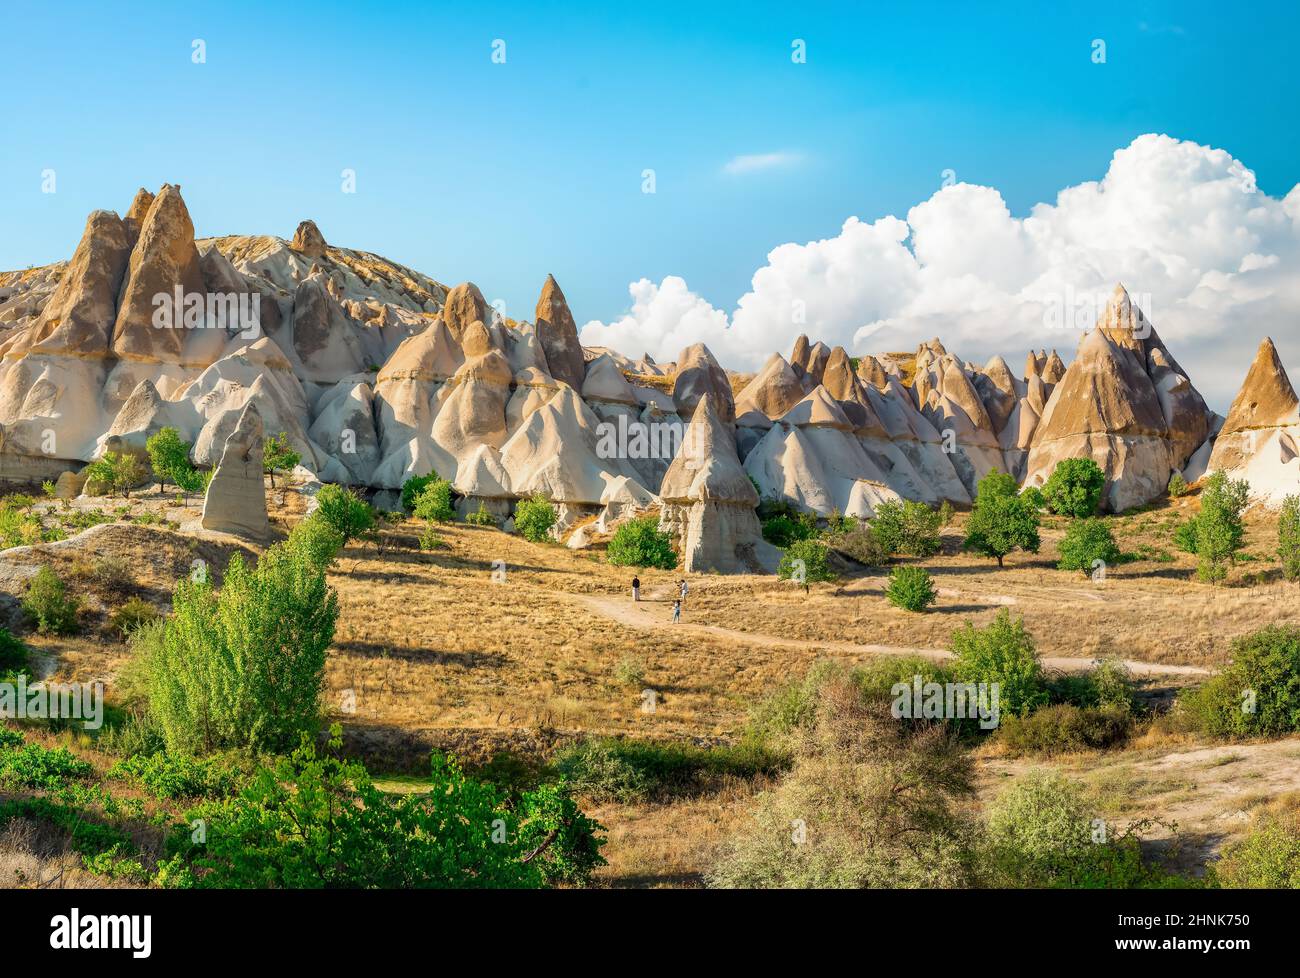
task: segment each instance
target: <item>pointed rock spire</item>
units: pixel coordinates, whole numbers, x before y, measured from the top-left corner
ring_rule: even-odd
[[[535,320],[538,336],[546,356],[550,372],[554,378],[569,384],[576,390],[581,390],[585,369],[583,352],[578,337],[576,324],[563,293],[553,276],[548,274],[535,310]]]

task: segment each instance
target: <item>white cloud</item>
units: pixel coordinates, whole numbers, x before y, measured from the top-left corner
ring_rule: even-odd
[[[1059,325],[1076,319],[1085,328],[1116,282],[1124,283],[1214,408],[1225,411],[1263,335],[1272,335],[1300,385],[1300,185],[1279,200],[1257,190],[1252,171],[1224,151],[1160,135],[1144,135],[1115,153],[1104,178],[1060,190],[1054,203],[1039,203],[1025,218],[1012,217],[997,190],[963,183],[947,187],[910,209],[905,221],[891,215],[867,224],[851,216],[834,238],[774,248],[729,316],[689,290],[683,278],[669,277],[657,286],[645,279],[631,286],[633,308],[614,323],[589,322],[582,330],[583,342],[671,360],[689,343],[704,341],[727,367],[754,369],[775,349],[786,353],[799,332],[858,353],[913,349],[921,340],[938,335],[951,351],[979,363],[999,352],[1018,368],[1029,348],[1056,347],[1068,361],[1081,333]]]
[[[802,160],[802,155],[795,152],[780,151],[767,153],[738,155],[729,160],[722,168],[723,172],[729,175],[738,175],[788,166],[798,163]]]

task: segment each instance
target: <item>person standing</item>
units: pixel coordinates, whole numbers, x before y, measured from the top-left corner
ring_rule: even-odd
[[[634,602],[639,602],[639,598],[640,584],[639,577],[634,576],[631,583],[632,590],[632,594]]]
[[[680,601],[684,603],[686,599],[688,590],[688,582],[684,577],[680,582],[680,590],[679,595]]]
[[[679,599],[674,601],[672,623],[679,623],[681,618],[681,601]]]

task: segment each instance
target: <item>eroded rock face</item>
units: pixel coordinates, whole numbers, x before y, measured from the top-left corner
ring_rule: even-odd
[[[738,458],[731,426],[722,420],[711,395],[701,396],[679,452],[666,473],[660,494],[663,504],[660,528],[678,535],[686,572],[716,571],[728,574],[750,570],[757,564],[756,548],[761,541],[761,530],[755,510],[759,497]]]
[[[305,220],[298,225],[290,245],[293,250],[298,252],[308,259],[315,259],[323,257],[326,253],[328,246],[322,234],[313,220]]]
[[[1300,403],[1271,338],[1265,338],[1261,343],[1243,384],[1235,398],[1213,444],[1205,471],[1225,470],[1233,478],[1244,478],[1250,483],[1252,498],[1269,505],[1279,505],[1286,495],[1300,492]]]
[[[550,373],[555,379],[568,384],[576,390],[581,390],[585,371],[584,357],[578,337],[576,324],[563,293],[552,275],[548,275],[535,309],[535,321],[538,338],[545,353]]]
[[[453,288],[447,295],[442,311],[442,319],[452,337],[459,342],[467,328],[474,322],[486,323],[489,318],[487,303],[478,287],[471,282],[465,282]]]
[[[673,398],[678,414],[684,418],[693,416],[701,400],[707,396],[712,399],[715,411],[722,422],[729,424],[735,420],[735,404],[728,377],[706,346],[701,343],[690,346],[682,351],[677,361],[678,367],[674,385]]]
[[[263,447],[265,434],[261,416],[255,403],[250,402],[244,408],[233,431],[228,436],[205,496],[201,521],[202,528],[257,539],[264,538],[270,533],[264,487]]]

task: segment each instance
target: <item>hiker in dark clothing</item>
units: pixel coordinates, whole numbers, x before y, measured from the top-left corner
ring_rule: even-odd
[[[632,583],[632,594],[634,602],[639,602],[640,581],[639,577],[634,576]]]

